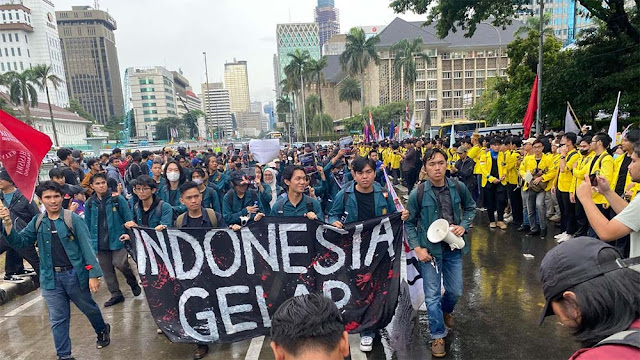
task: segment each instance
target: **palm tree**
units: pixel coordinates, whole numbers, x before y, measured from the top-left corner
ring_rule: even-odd
[[[380,43],[380,39],[377,35],[367,39],[363,29],[359,28],[352,28],[346,36],[346,49],[340,56],[340,61],[343,71],[347,71],[352,76],[360,75],[361,79],[361,94],[360,98],[362,102],[362,107],[364,110],[364,75],[369,64],[372,60],[377,65],[380,61],[376,48],[376,44]]]
[[[20,73],[14,72],[9,72],[5,74],[9,89],[9,93],[11,102],[18,106],[23,106],[23,111],[26,117],[26,123],[31,124],[30,111],[30,107],[36,107],[38,104],[38,100],[37,91],[33,84],[34,82],[33,71],[29,69]]]
[[[393,64],[395,74],[394,75],[397,80],[403,79],[403,84],[409,88],[409,99],[413,99],[413,90],[417,78],[416,61],[416,57],[424,60],[426,65],[430,63],[428,55],[423,52],[422,47],[423,43],[421,38],[416,38],[410,42],[406,38],[391,46],[391,51],[396,53]]]
[[[49,92],[49,82],[53,87],[55,91],[62,84],[63,80],[56,75],[52,73],[52,67],[45,64],[36,65],[36,66],[32,69],[34,80],[40,89],[41,90],[45,90],[49,109],[53,132],[54,133],[55,145],[59,146],[58,136],[55,125],[52,109]]]
[[[322,92],[321,86],[323,85],[325,80],[323,71],[327,64],[327,57],[323,56],[318,60],[310,59],[307,65],[307,71],[312,75],[312,79],[315,80],[319,99],[319,113],[323,113]]]
[[[316,94],[311,94],[307,97],[306,102],[306,110],[310,118],[313,118],[316,114],[320,113],[319,108],[320,110],[320,103],[319,96]]]
[[[534,31],[534,32],[539,34],[540,28],[540,20],[538,16],[531,16],[526,19],[525,25],[519,27],[513,35],[517,37],[524,36],[528,35],[530,31]],[[545,26],[543,31],[544,31],[545,36],[554,36],[553,28],[549,25],[551,21],[551,13],[544,13],[543,18]]]
[[[293,109],[293,105],[292,101],[286,93],[277,98],[276,103],[276,112],[280,121],[285,123],[285,130],[289,135],[289,139],[291,139],[290,129],[287,123],[286,119],[286,115],[291,113]],[[283,114],[285,118],[285,121],[281,121],[281,117]]]
[[[291,86],[294,91],[298,89],[301,93],[298,98],[302,101],[301,107],[302,109],[303,115],[305,142],[307,141],[306,120],[304,91],[304,76],[308,74],[307,70],[306,70],[308,62],[310,59],[310,51],[297,49],[293,52],[288,54],[291,59],[290,63],[284,68],[285,75],[291,82]]]
[[[339,102],[348,102],[350,109],[350,117],[354,116],[353,115],[352,110],[352,103],[355,101],[360,101],[362,96],[361,89],[360,85],[356,79],[352,77],[346,77],[342,82],[339,89]]]

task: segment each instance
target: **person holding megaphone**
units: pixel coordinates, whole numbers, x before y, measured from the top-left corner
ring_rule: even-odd
[[[407,205],[410,215],[404,225],[409,245],[415,252],[420,261],[417,266],[423,280],[430,332],[432,340],[431,350],[434,357],[442,357],[446,355],[444,338],[447,334],[447,329],[453,326],[453,311],[457,301],[462,294],[462,253],[468,253],[469,249],[462,238],[475,218],[476,205],[467,187],[456,179],[446,178],[447,157],[443,150],[436,148],[426,150],[423,160],[423,170],[429,178],[410,193]],[[445,291],[443,296],[441,290],[443,282]]]

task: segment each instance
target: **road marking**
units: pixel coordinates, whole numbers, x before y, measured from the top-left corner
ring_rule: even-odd
[[[246,360],[258,360],[258,359],[260,355],[263,344],[265,337],[266,336],[260,336],[262,337],[257,337],[252,339],[246,354],[245,359]]]
[[[366,354],[360,350],[359,346],[360,342],[360,338],[359,334],[350,334],[349,336],[350,350],[350,354],[351,360],[366,360],[367,358]]]
[[[4,322],[6,320],[10,317],[12,317],[16,315],[30,307],[43,299],[43,297],[42,296],[38,296],[15,309],[7,313],[2,317],[4,318],[0,318],[0,323]]]

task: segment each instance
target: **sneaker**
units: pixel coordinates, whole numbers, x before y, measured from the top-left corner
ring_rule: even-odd
[[[140,295],[142,290],[140,286],[136,283],[135,285],[131,287],[132,292],[135,297],[136,295],[136,297]]]
[[[522,225],[517,228],[518,233],[519,232],[528,232],[530,229],[531,228],[527,225]]]
[[[508,228],[507,224],[504,223],[506,222],[498,221],[496,224],[498,228],[503,229],[501,230],[506,230]]]
[[[558,239],[556,239],[556,242],[559,244],[572,238],[573,238],[573,235],[569,234],[566,234],[566,235]]]
[[[197,360],[204,358],[208,353],[209,351],[209,346],[207,345],[198,345],[194,352],[194,359]]]
[[[550,219],[549,217],[549,221],[556,223],[559,223],[561,220],[561,216],[556,214],[557,215],[553,215]]]
[[[117,304],[121,302],[124,302],[125,298],[121,295],[110,298],[108,301],[107,300],[104,304],[104,307],[109,307]]]
[[[29,268],[25,268],[20,272],[16,273],[15,275],[26,275],[31,276],[36,275],[36,271],[33,269]]]
[[[555,235],[554,238],[555,239],[557,240],[558,239],[565,237],[567,235],[566,231],[560,234]]]
[[[510,216],[508,217],[504,217],[504,218],[503,222],[507,224],[511,223],[513,222],[513,218]]]
[[[451,329],[454,327],[454,316],[450,313],[443,313],[444,321],[446,328]]]
[[[25,279],[14,275],[5,275],[4,277],[4,281],[14,283],[20,283],[25,281]]]
[[[361,336],[360,343],[360,350],[363,352],[371,352],[373,347],[373,337],[369,336]]]
[[[542,229],[540,232],[540,236],[543,240],[546,237],[547,233],[547,229]]]
[[[492,228],[496,228],[496,223],[494,222],[490,222],[489,227]]]
[[[432,356],[437,358],[441,358],[445,356],[446,355],[445,346],[445,340],[442,338],[438,339],[434,339],[431,345],[431,348]]]
[[[482,212],[485,212],[486,210],[487,209],[483,207],[479,207],[479,208],[476,209],[480,211]]]
[[[535,258],[535,256],[529,253],[526,253],[522,255],[526,258],[524,259],[530,260]]]
[[[97,334],[97,338],[96,347],[97,349],[101,349],[109,345],[110,343],[110,324],[106,323],[108,324],[105,324],[105,328],[102,332]]]
[[[527,233],[526,236],[533,236],[540,235],[540,230],[538,229],[533,229]]]

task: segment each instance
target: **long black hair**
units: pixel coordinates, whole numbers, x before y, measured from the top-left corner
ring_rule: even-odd
[[[186,180],[186,174],[183,168],[179,163],[179,162],[175,160],[172,160],[167,162],[164,168],[163,175],[163,176],[167,182],[167,186],[169,184],[169,180],[167,178],[167,174],[168,166],[171,164],[175,164],[178,168],[180,175],[179,182],[178,180],[179,185],[182,185]]]

